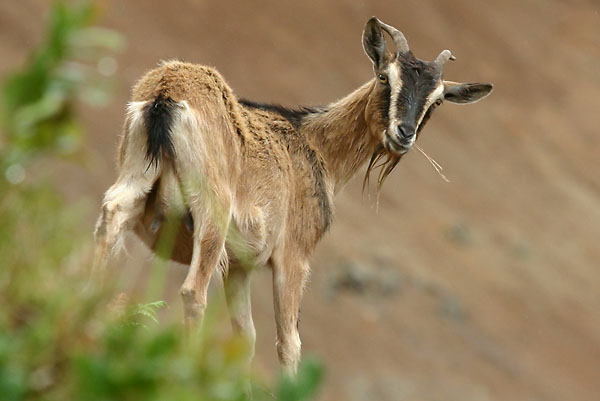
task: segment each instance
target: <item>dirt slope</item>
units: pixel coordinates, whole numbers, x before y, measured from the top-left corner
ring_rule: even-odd
[[[89,148],[96,156],[94,181],[84,171],[70,170],[70,194],[99,196],[111,182],[114,145],[131,83],[160,59],[175,58],[217,66],[238,94],[252,99],[290,104],[323,104],[345,95],[371,77],[371,65],[361,49],[360,33],[368,17],[375,15],[403,30],[417,56],[430,60],[447,47],[459,58],[445,69],[446,78],[459,81],[492,81],[497,88],[491,97],[476,105],[464,107],[447,105],[430,121],[419,144],[442,164],[452,183],[444,183],[421,155],[414,151],[404,159],[381,193],[378,210],[373,199],[361,195],[359,180],[354,180],[338,198],[336,222],[314,257],[312,282],[303,302],[301,330],[305,352],[319,354],[327,363],[328,379],[321,400],[595,400],[600,392],[600,246],[600,181],[599,174],[600,16],[598,2],[543,0],[489,2],[453,1],[362,1],[248,2],[187,0],[168,4],[157,1],[106,2],[103,23],[124,33],[129,47],[119,58],[121,84],[112,107],[85,116],[90,132]],[[39,22],[45,2],[30,0],[0,4],[0,32],[1,72],[23,60],[26,48],[40,39]],[[270,373],[276,366],[269,273],[259,272],[255,281],[254,307],[258,333],[257,369]],[[366,289],[344,286],[350,274],[343,268],[352,260]],[[170,281],[180,280],[184,269],[174,266]]]

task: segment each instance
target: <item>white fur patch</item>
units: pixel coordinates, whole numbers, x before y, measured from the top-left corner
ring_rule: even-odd
[[[388,82],[391,88],[390,99],[390,104],[389,117],[390,127],[394,127],[398,125],[397,104],[398,98],[402,88],[402,82],[399,69],[397,65],[393,63],[391,63],[388,68]]]
[[[443,83],[441,80],[436,88],[428,97],[424,107],[422,111],[418,121],[417,126],[418,128],[420,126],[425,115],[430,106],[436,101],[443,95],[444,87]]]

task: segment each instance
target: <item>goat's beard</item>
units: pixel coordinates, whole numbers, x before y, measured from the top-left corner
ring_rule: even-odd
[[[368,187],[370,180],[370,175],[372,171],[379,169],[379,172],[377,180],[377,191],[378,193],[386,179],[398,164],[403,155],[399,155],[391,153],[380,143],[376,147],[371,157],[364,176],[362,189],[364,193],[365,187]]]

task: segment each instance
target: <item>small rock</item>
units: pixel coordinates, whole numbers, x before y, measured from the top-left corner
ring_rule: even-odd
[[[449,227],[446,233],[446,237],[452,242],[459,245],[467,246],[473,244],[473,237],[471,231],[466,223],[462,222],[456,222]]]
[[[344,262],[339,266],[339,271],[333,278],[330,287],[336,291],[346,291],[364,295],[368,293],[383,296],[390,296],[399,292],[402,282],[401,273],[392,266],[370,266],[353,260]]]

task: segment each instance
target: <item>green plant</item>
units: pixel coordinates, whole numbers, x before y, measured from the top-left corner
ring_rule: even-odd
[[[3,401],[43,400],[140,400],[183,401],[188,400],[249,401],[249,386],[253,388],[254,400],[303,401],[313,396],[323,375],[319,363],[310,361],[302,366],[297,380],[281,378],[274,396],[247,375],[245,360],[246,353],[244,340],[234,337],[220,337],[210,330],[203,330],[195,336],[186,336],[180,324],[159,325],[157,312],[167,305],[163,302],[136,303],[125,298],[113,299],[117,291],[110,283],[104,290],[88,286],[90,225],[82,221],[81,208],[66,203],[56,192],[51,182],[41,179],[36,182],[19,180],[18,168],[24,169],[33,160],[77,150],[77,142],[65,145],[82,134],[73,103],[95,85],[95,74],[67,72],[70,60],[92,60],[98,48],[112,49],[118,41],[116,34],[92,28],[93,4],[85,1],[72,7],[57,1],[52,8],[48,36],[25,67],[6,79],[2,88],[2,126],[6,133],[0,144],[0,166],[9,180],[0,179],[0,280],[0,396]]]
[[[288,377],[282,377],[279,382],[277,395],[278,395],[277,399],[281,401],[307,401],[313,398],[317,389],[323,378],[323,367],[316,359],[306,358],[303,362],[295,379],[292,379]]]

